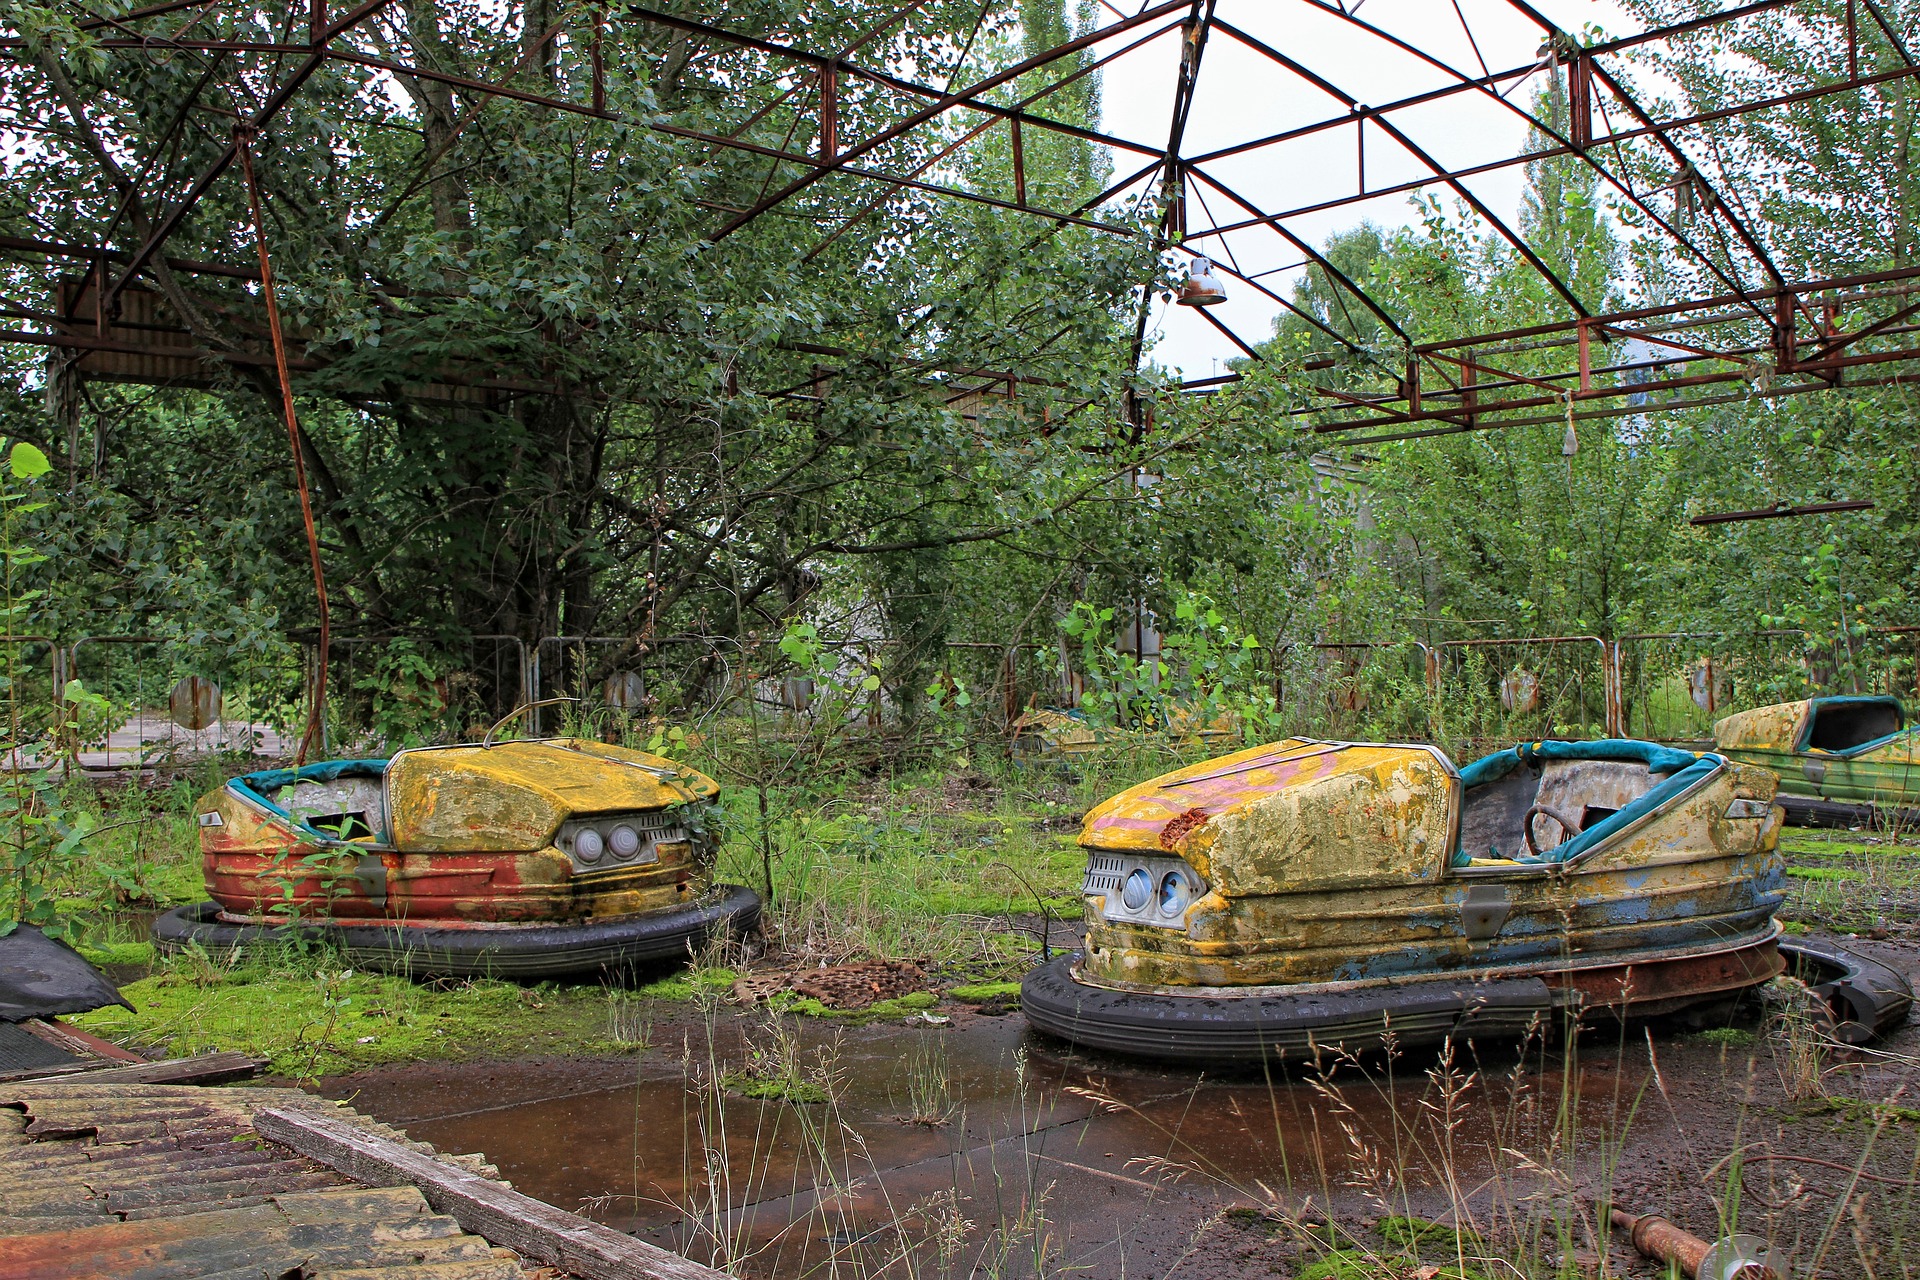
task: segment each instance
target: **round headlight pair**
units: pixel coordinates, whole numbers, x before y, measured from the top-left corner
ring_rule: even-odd
[[[1191,890],[1185,877],[1179,871],[1167,871],[1160,879],[1157,892],[1159,913],[1171,918],[1180,915],[1191,901]],[[1153,878],[1145,868],[1136,868],[1127,876],[1122,888],[1121,901],[1129,912],[1140,913],[1156,895]]]
[[[592,865],[598,863],[610,847],[615,859],[621,861],[630,860],[638,854],[642,846],[641,837],[631,825],[620,824],[613,827],[608,836],[603,839],[599,831],[592,828],[583,828],[576,833],[573,843],[574,854],[583,864]]]

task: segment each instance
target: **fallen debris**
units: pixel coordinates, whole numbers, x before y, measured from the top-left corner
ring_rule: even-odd
[[[864,961],[824,967],[755,973],[737,980],[732,993],[740,1003],[756,1003],[788,991],[802,997],[815,999],[828,1008],[844,1010],[866,1009],[877,1003],[928,989],[928,977],[920,965],[907,961]]]

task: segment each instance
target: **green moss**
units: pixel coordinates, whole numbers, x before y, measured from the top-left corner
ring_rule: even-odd
[[[728,1072],[722,1076],[722,1086],[729,1091],[744,1097],[765,1100],[778,1100],[801,1104],[820,1104],[828,1101],[828,1094],[821,1085],[791,1077],[765,1078],[753,1076],[743,1072]]]
[[[1293,1280],[1396,1280],[1397,1272],[1383,1261],[1357,1250],[1335,1250],[1297,1271]]]
[[[112,1007],[71,1019],[80,1028],[121,1044],[174,1056],[233,1049],[266,1059],[272,1073],[302,1078],[393,1062],[509,1057],[541,1053],[618,1052],[633,1048],[611,1032],[611,994],[603,987],[520,986],[498,981],[475,981],[439,990],[392,975],[334,970],[313,973],[246,971],[224,974],[209,967],[194,973],[182,966],[130,984],[121,989],[136,1011]]]
[[[1471,1234],[1436,1222],[1407,1216],[1386,1216],[1375,1222],[1376,1231],[1390,1244],[1409,1248],[1424,1245],[1439,1245],[1455,1251],[1463,1245],[1478,1248],[1477,1238]]]
[[[1817,881],[1829,881],[1833,882],[1856,881],[1865,878],[1861,872],[1849,869],[1833,867],[1819,867],[1791,866],[1786,869],[1786,875],[1793,878]]]
[[[734,970],[718,967],[691,970],[641,986],[634,993],[647,998],[686,1001],[703,992],[715,994],[730,991],[740,975]]]
[[[957,986],[948,989],[948,994],[954,998],[969,1003],[981,1003],[998,998],[1019,996],[1021,989],[1020,982],[987,982]]]
[[[156,956],[152,942],[121,941],[117,942],[103,942],[97,945],[84,945],[79,947],[80,954],[90,963],[97,966],[151,964]]]
[[[1706,1030],[1698,1033],[1696,1038],[1705,1042],[1735,1047],[1751,1045],[1755,1042],[1755,1035],[1748,1029],[1735,1027],[1720,1027]]]
[[[1782,927],[1785,933],[1792,935],[1803,935],[1809,932],[1809,926],[1802,922],[1795,920],[1787,920],[1782,922]]]

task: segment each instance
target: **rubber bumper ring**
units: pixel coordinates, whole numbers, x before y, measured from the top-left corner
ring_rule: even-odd
[[[1785,825],[1803,827],[1848,829],[1868,826],[1878,819],[1908,827],[1920,822],[1920,809],[1829,800],[1782,792],[1776,796],[1775,802],[1783,808]]]
[[[1450,979],[1381,985],[1350,993],[1268,994],[1242,996],[1186,995],[1120,991],[1079,983],[1070,970],[1078,955],[1064,955],[1031,971],[1022,982],[1021,1008],[1033,1028],[1080,1046],[1162,1061],[1198,1063],[1310,1057],[1315,1049],[1379,1050],[1389,1032],[1397,1046],[1437,1045],[1453,1035],[1504,1039],[1524,1035],[1555,1007],[1551,990],[1537,977],[1474,982]]]
[[[721,885],[705,900],[672,909],[612,919],[566,924],[501,925],[482,928],[437,928],[429,925],[316,923],[296,926],[234,923],[218,919],[219,905],[211,901],[174,909],[155,919],[151,935],[158,953],[175,954],[197,944],[209,953],[282,947],[294,933],[336,946],[348,961],[367,968],[423,976],[541,979],[630,968],[689,957],[698,946],[716,935],[749,933],[758,923],[762,903],[756,893],[742,886]]]
[[[1834,1038],[1848,1044],[1865,1044],[1905,1025],[1914,1002],[1913,989],[1905,977],[1884,964],[1830,943],[1802,938],[1782,937],[1777,944],[1791,975],[1808,984],[1808,992],[1818,1001],[1814,1014]]]

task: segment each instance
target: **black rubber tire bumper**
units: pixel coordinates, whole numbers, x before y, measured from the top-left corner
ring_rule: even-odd
[[[1449,1038],[1517,1038],[1539,1025],[1554,1009],[1553,993],[1538,977],[1479,981],[1447,979],[1388,984],[1347,992],[1269,993],[1234,996],[1145,993],[1090,986],[1077,981],[1070,970],[1078,955],[1064,955],[1030,972],[1022,983],[1021,1008],[1033,1028],[1077,1045],[1137,1057],[1187,1063],[1305,1059],[1317,1049],[1343,1048],[1355,1052],[1381,1048],[1389,1033],[1396,1047],[1438,1044]]]
[[[1886,805],[1837,801],[1792,794],[1783,791],[1777,794],[1776,802],[1783,808],[1785,825],[1804,827],[1849,829],[1868,827],[1879,821],[1910,827],[1920,824],[1920,809]]]
[[[748,933],[757,926],[762,905],[757,893],[740,886],[720,885],[699,901],[672,909],[605,920],[549,924],[520,924],[446,928],[424,924],[319,922],[296,925],[245,924],[221,920],[216,902],[172,909],[154,921],[152,936],[157,953],[174,955],[196,944],[212,955],[282,948],[297,934],[335,946],[348,962],[362,967],[417,976],[480,977],[526,980],[625,970],[688,957],[713,937]]]
[[[1902,975],[1882,963],[1827,942],[1809,939],[1782,937],[1777,946],[1788,963],[1787,973],[1806,984],[1816,1022],[1826,1033],[1845,1044],[1864,1044],[1904,1026],[1914,1002],[1913,988]]]

